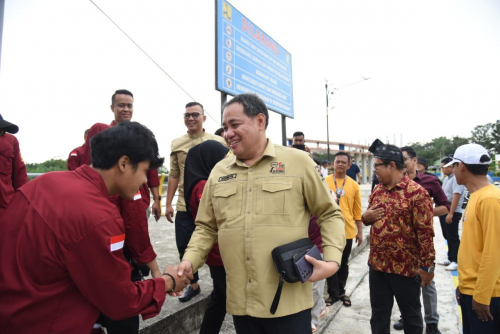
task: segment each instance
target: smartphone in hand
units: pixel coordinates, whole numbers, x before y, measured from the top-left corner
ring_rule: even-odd
[[[305,259],[305,255],[308,255],[318,260],[322,261],[321,255],[316,245],[313,246],[313,247],[305,252],[300,253],[293,255],[294,264],[296,271],[299,276],[302,283],[306,282],[313,273],[313,266]]]

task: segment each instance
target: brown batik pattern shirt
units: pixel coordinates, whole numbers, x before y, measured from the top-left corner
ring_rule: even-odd
[[[429,267],[434,265],[435,253],[433,242],[434,233],[433,226],[433,205],[428,193],[423,187],[411,180],[406,175],[396,186],[389,190],[380,184],[375,188],[369,198],[369,209],[384,208],[384,216],[372,224],[370,235],[370,247],[369,264],[373,270],[406,276],[416,276],[415,271],[422,266]],[[364,222],[365,226],[371,223]]]

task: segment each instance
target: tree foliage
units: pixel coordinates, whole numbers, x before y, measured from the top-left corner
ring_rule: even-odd
[[[434,165],[439,166],[441,160],[446,157],[455,152],[456,148],[464,144],[469,143],[469,138],[465,138],[457,136],[455,136],[450,139],[445,137],[440,137],[436,138],[429,142],[425,143],[410,143],[408,146],[412,147],[416,152],[418,156],[427,159],[428,165],[430,166]]]
[[[56,159],[52,159],[41,163],[26,163],[27,172],[30,173],[43,173],[53,171],[63,171],[67,170],[67,162],[68,161],[59,159],[55,160]]]
[[[498,120],[494,123],[489,123],[482,125],[476,126],[472,132],[472,142],[477,143],[483,146],[492,153],[500,154],[500,120]]]

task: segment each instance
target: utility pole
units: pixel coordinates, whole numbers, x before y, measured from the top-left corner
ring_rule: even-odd
[[[328,81],[326,80],[325,86],[326,96],[326,115],[327,133],[327,160],[330,161],[330,155],[329,136],[329,117],[328,113],[329,107],[328,85]]]

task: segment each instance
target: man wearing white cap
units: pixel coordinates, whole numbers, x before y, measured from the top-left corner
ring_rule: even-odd
[[[465,186],[471,194],[468,204],[463,215],[463,228],[462,239],[458,255],[458,266],[459,284],[457,290],[457,299],[461,307],[463,318],[463,334],[476,333],[486,334],[493,333],[500,333],[500,253],[497,248],[500,241],[500,190],[490,184],[486,176],[491,159],[486,149],[479,144],[466,144],[457,148],[452,161],[444,166],[453,166],[453,172],[458,183]]]

